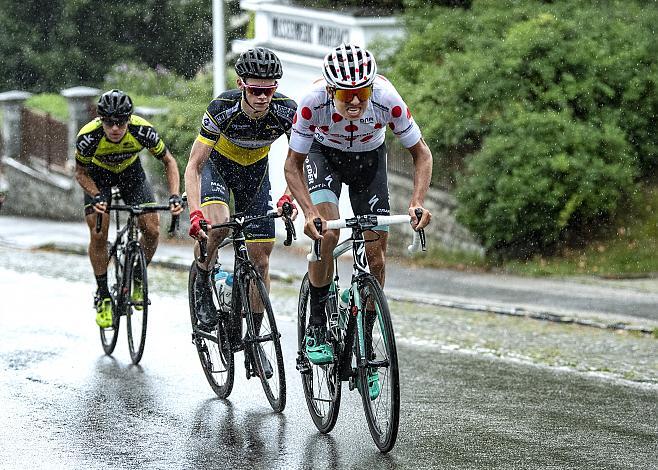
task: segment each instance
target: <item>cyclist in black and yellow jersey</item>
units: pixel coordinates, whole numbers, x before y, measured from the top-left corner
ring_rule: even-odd
[[[105,212],[111,200],[111,189],[117,186],[122,198],[127,205],[154,204],[155,198],[137,154],[144,148],[164,164],[170,195],[169,202],[172,214],[177,215],[183,210],[179,193],[179,173],[176,161],[152,125],[146,120],[133,114],[133,104],[129,96],[122,91],[114,89],[102,94],[97,105],[98,117],[87,124],[79,131],[76,143],[76,179],[84,191],[85,217],[90,233],[89,256],[98,286],[95,298],[97,324],[104,329],[112,325],[112,310],[107,278],[108,255],[106,246],[110,216]],[[159,215],[154,212],[140,215],[138,221],[142,236],[142,241],[148,264],[157,249],[159,234]],[[100,233],[95,230],[97,213],[103,214]],[[141,288],[134,291],[141,292]]]
[[[200,228],[200,221],[219,223],[227,221],[230,214],[228,205],[231,190],[234,196],[235,210],[249,216],[264,215],[272,209],[271,188],[268,173],[268,155],[271,143],[284,134],[289,137],[297,103],[276,91],[278,79],[282,78],[282,68],[278,57],[267,48],[257,47],[241,53],[235,64],[238,88],[222,93],[211,102],[203,117],[199,134],[193,145],[185,173],[185,182],[191,221],[190,235],[195,238],[208,237]],[[200,302],[197,310],[201,328],[212,328],[217,321],[216,309],[213,304],[208,272],[214,264],[217,248],[227,234],[227,230],[214,230],[210,232],[207,249],[209,256],[205,263],[199,265],[194,297]],[[246,239],[250,257],[269,289],[269,259],[275,240],[274,221],[270,219],[256,222],[246,228]],[[277,203],[278,210],[290,197],[284,194]]]

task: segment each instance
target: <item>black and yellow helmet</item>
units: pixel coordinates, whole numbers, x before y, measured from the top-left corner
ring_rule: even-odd
[[[262,47],[255,47],[242,53],[236,61],[235,68],[237,75],[241,78],[280,79],[282,76],[282,67],[279,58],[269,49]]]
[[[100,98],[97,104],[97,114],[102,117],[127,118],[133,113],[133,104],[131,98],[121,90],[115,89],[103,93]]]

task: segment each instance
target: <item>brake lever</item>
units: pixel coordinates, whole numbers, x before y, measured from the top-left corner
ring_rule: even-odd
[[[314,241],[313,249],[316,257],[317,261],[321,261],[321,257],[320,253],[321,249],[321,240],[319,239]],[[315,227],[319,234],[322,234],[322,222],[320,218],[317,218],[313,220]]]
[[[282,206],[282,214],[284,221],[286,232],[286,239],[284,242],[284,246],[290,246],[292,243],[292,239],[296,240],[296,233],[294,225],[291,219],[293,209],[291,203],[285,202]]]
[[[419,229],[417,231],[419,235],[421,244],[421,249],[422,251],[426,251],[426,239],[424,231],[424,229]],[[421,219],[423,214],[423,210],[420,208],[416,208],[415,210],[415,214],[417,218],[419,223]]]
[[[201,263],[205,263],[207,259],[207,238],[198,239],[200,252],[198,260]],[[203,220],[199,224],[202,230],[207,233],[208,228],[207,221]]]

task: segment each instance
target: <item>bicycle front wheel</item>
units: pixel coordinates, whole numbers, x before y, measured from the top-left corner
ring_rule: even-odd
[[[121,271],[122,266],[118,262],[116,250],[112,251],[112,244],[108,241],[108,245],[109,260],[107,269],[108,285],[110,292],[112,304],[112,313],[113,321],[111,326],[107,328],[100,328],[100,337],[103,349],[106,355],[111,355],[115,349],[118,337],[120,318],[121,315],[119,311],[120,306],[119,297],[121,286]]]
[[[143,356],[147,329],[148,307],[148,292],[146,258],[142,247],[138,245],[134,245],[130,251],[127,261],[127,278],[125,282],[126,288],[125,296],[128,342],[130,355],[133,364],[138,364]]]
[[[341,394],[341,384],[338,372],[339,367],[337,362],[324,365],[313,365],[305,355],[305,343],[306,327],[310,313],[310,291],[308,274],[305,274],[300,290],[298,309],[298,368],[301,373],[303,389],[310,415],[317,429],[322,433],[329,433],[334,427],[336,423],[340,406]],[[331,311],[338,311],[335,296],[327,301],[326,311],[328,318],[332,318]],[[333,341],[334,347],[338,346],[337,342]]]
[[[398,434],[400,406],[399,373],[395,338],[389,308],[381,286],[373,276],[367,276],[359,282],[360,305],[359,309],[362,313],[362,322],[359,326],[360,331],[357,342],[357,354],[359,358],[358,377],[358,385],[371,435],[380,452],[388,452],[393,448]]]
[[[274,411],[281,412],[286,406],[286,384],[283,357],[280,342],[280,337],[266,287],[261,277],[252,267],[244,270],[238,278],[241,311],[246,320],[247,328],[247,341],[245,347],[245,354],[249,354],[256,373],[259,377],[266,396]]]
[[[194,286],[197,275],[196,261],[194,261],[190,269],[188,281],[188,294],[190,315],[192,327],[192,340],[195,345],[206,378],[213,391],[221,398],[227,398],[231,393],[234,382],[234,355],[226,331],[224,322],[221,318],[214,330],[210,332],[200,331],[197,327],[196,302]]]

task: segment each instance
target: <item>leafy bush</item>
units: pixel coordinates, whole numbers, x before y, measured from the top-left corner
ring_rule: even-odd
[[[632,193],[635,174],[630,147],[621,131],[613,126],[596,127],[575,121],[565,112],[531,112],[520,110],[496,123],[485,142],[481,151],[469,158],[466,174],[460,181],[458,219],[474,232],[489,252],[505,256],[526,257],[535,253],[545,253],[555,247],[556,243],[590,230],[600,222],[615,216],[625,198]]]
[[[408,39],[396,42],[398,49],[382,67],[409,104],[434,155],[434,183],[451,186],[459,179],[463,219],[490,250],[524,254],[547,249],[577,232],[584,233],[583,224],[599,222],[618,211],[625,192],[630,192],[635,182],[627,176],[650,177],[658,166],[655,132],[658,107],[658,65],[654,30],[658,17],[654,2],[632,1],[541,2],[528,0],[474,3],[470,10],[438,8],[416,0],[407,2],[406,18]],[[563,174],[547,171],[546,161],[554,162],[560,155],[568,156],[570,169],[582,167],[584,182],[593,178],[610,199],[593,195],[572,177],[564,188]],[[518,162],[525,173],[525,178],[506,175]],[[513,122],[528,133],[529,142],[508,123]],[[466,175],[457,179],[467,159],[471,160]],[[610,146],[621,152],[618,160],[611,160]],[[620,173],[614,178],[608,172],[620,164]],[[527,148],[541,142],[541,152]],[[502,180],[508,189],[509,194],[498,187]],[[542,205],[538,198],[545,195],[549,199]],[[628,185],[614,188],[622,179]],[[568,147],[565,136],[572,136]],[[531,125],[545,121],[546,126]]]

